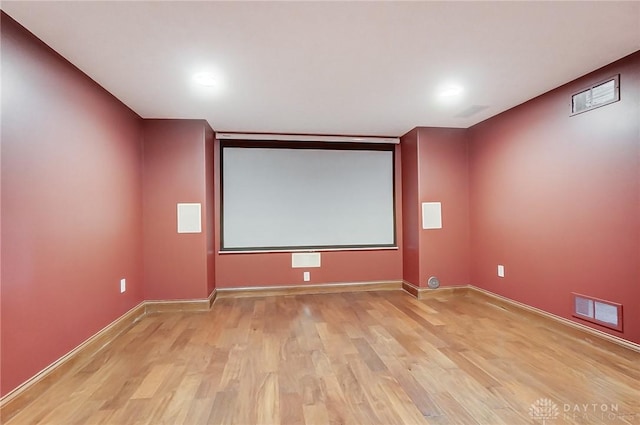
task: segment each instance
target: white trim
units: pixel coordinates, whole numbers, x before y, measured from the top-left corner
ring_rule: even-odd
[[[224,133],[215,133],[218,140],[254,140],[277,141],[290,141],[313,142],[372,143],[395,144],[400,144],[400,138],[369,136],[342,136],[320,135],[306,135],[284,134],[270,134],[248,133],[242,133],[226,132]]]
[[[233,254],[250,254],[273,253],[297,253],[301,252],[305,253],[318,252],[347,251],[371,251],[394,250],[398,250],[399,246],[391,246],[389,247],[371,247],[349,248],[327,248],[305,249],[285,249],[287,248],[280,249],[258,250],[238,250],[220,249],[217,253],[222,255]]]
[[[282,292],[284,296],[288,292],[295,295],[312,294],[329,294],[336,290],[335,292],[349,292],[340,289],[353,289],[353,292],[363,291],[367,291],[367,288],[375,288],[373,290],[402,290],[402,281],[388,280],[382,281],[354,282],[344,282],[320,284],[286,285],[242,287],[216,288],[217,292],[217,298],[233,298],[234,293],[238,293],[253,294],[250,296],[265,296],[260,293],[267,293]],[[384,285],[390,288],[384,289],[378,287]],[[282,294],[272,295],[279,296]]]

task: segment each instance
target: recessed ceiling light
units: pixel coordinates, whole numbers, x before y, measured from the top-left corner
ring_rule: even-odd
[[[462,87],[458,85],[451,85],[444,87],[438,92],[438,96],[441,98],[449,98],[456,97],[462,94],[463,90],[464,92],[463,87]]]
[[[193,80],[198,84],[203,86],[210,87],[217,86],[218,82],[217,78],[212,74],[207,72],[202,72],[198,73],[193,76]]]

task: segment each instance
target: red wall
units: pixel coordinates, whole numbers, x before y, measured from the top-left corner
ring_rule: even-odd
[[[571,291],[623,304],[625,333],[609,332],[640,344],[640,182],[640,51],[628,57],[482,123],[470,129],[470,160],[472,255],[472,284],[566,318],[571,318],[572,304]],[[570,94],[617,73],[621,79],[621,101],[575,116],[569,117]],[[498,264],[505,265],[505,279],[498,278],[495,271]]]
[[[418,138],[420,239],[420,283],[424,286],[430,276],[437,276],[442,286],[459,285],[468,285],[470,280],[469,262],[470,257],[468,159],[466,131],[463,129],[435,128],[418,128]],[[421,230],[421,206],[422,202],[442,202],[442,229]]]
[[[403,257],[403,276],[404,280],[417,286],[426,286],[429,276],[437,276],[442,286],[465,285],[469,283],[469,204],[468,159],[466,133],[465,129],[431,128],[420,127],[413,130],[402,137],[403,185],[404,236]],[[442,202],[443,229],[422,230],[422,217],[421,206],[423,202]]]
[[[205,124],[205,192],[206,201],[204,206],[206,223],[206,228],[207,284],[207,294],[211,294],[215,288],[215,239],[216,235],[215,231],[215,197],[216,193],[214,189],[215,176],[214,161],[214,142],[215,134],[208,124]]]
[[[403,280],[417,286],[420,284],[420,243],[421,217],[419,195],[419,187],[420,181],[419,177],[418,154],[418,130],[414,129],[401,138],[402,172],[402,194],[403,216]]]
[[[2,13],[1,18],[2,105],[1,212],[2,218],[1,333],[1,395],[5,394],[53,362],[142,301],[142,229],[141,186],[142,134],[141,119],[98,85]],[[127,278],[127,292],[120,294],[118,281]]]
[[[402,258],[400,250],[358,251],[344,251],[322,252],[321,268],[301,269],[291,267],[291,253],[259,253],[251,254],[231,253],[219,254],[220,242],[218,237],[216,243],[216,288],[273,286],[282,285],[298,285],[307,284],[303,279],[303,271],[309,271],[311,278],[308,284],[354,282],[387,281],[398,281],[402,279]],[[399,246],[402,246],[402,223],[400,150],[398,146],[395,155],[396,189],[396,229]],[[220,197],[216,195],[216,234],[220,235]],[[218,140],[215,146],[215,169],[219,170],[220,153]],[[215,173],[215,192],[219,193],[220,182],[219,173]]]
[[[144,120],[143,220],[145,300],[203,299],[208,296],[213,282],[209,280],[207,247],[213,236],[208,227],[209,218],[207,212],[207,172],[211,173],[207,166],[206,147],[212,145],[213,132],[205,121],[195,120]],[[201,203],[203,210],[202,233],[177,234],[177,203]]]

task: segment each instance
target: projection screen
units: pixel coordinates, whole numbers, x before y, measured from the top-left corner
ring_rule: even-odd
[[[394,153],[392,145],[341,144],[340,146],[328,143],[324,146],[289,143],[265,146],[258,143],[249,145],[238,142],[223,142],[221,147],[222,183],[222,250],[236,251],[391,247],[395,246],[394,187]]]

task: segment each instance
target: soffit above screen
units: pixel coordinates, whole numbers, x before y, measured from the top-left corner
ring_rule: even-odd
[[[400,138],[386,137],[362,136],[342,136],[320,135],[307,135],[285,134],[272,134],[224,132],[222,133],[216,133],[216,137],[221,140],[250,140],[273,141],[291,141],[312,142],[357,143],[371,143],[394,144],[399,144]]]

